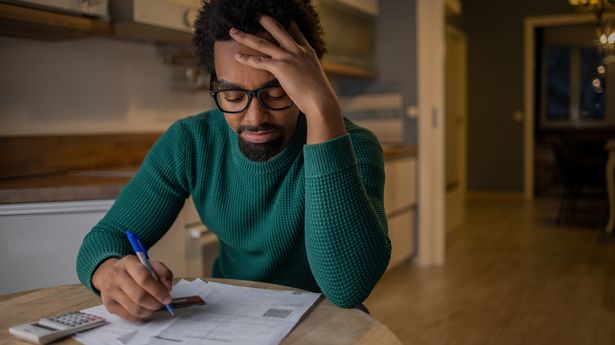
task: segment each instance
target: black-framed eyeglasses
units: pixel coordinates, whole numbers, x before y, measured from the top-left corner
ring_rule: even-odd
[[[239,88],[232,88],[218,89],[218,79],[213,71],[210,78],[210,95],[213,97],[217,107],[223,112],[232,114],[244,112],[250,105],[253,98],[257,98],[259,102],[264,108],[275,111],[284,110],[293,106],[293,102],[276,80],[260,88],[252,90],[248,90]]]

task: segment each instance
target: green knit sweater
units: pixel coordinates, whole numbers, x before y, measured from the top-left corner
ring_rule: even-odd
[[[383,204],[384,175],[382,150],[372,133],[345,119],[347,134],[319,144],[306,145],[307,125],[305,117],[301,114],[295,133],[284,150],[266,162],[250,161],[240,152],[236,133],[229,127],[220,111],[213,110],[175,122],[159,139],[148,154],[138,172],[121,193],[108,213],[85,237],[77,259],[77,273],[83,284],[95,291],[91,283],[92,274],[105,259],[134,254],[124,232],[127,228],[137,233],[147,248],[155,244],[172,225],[187,197],[191,194],[202,221],[220,239],[220,251],[213,268],[213,277],[269,282],[323,293],[334,304],[344,307],[356,306],[368,296],[388,265],[391,250]]]

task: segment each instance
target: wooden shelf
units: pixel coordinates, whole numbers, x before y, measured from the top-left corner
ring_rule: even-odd
[[[374,71],[369,69],[336,63],[328,61],[323,61],[322,65],[324,70],[328,74],[348,77],[367,78],[374,79],[378,77],[378,74]]]
[[[102,20],[51,12],[8,4],[0,3],[0,35],[14,36],[24,38],[54,41],[87,37],[94,36],[110,36],[112,33],[112,28],[110,24]]]

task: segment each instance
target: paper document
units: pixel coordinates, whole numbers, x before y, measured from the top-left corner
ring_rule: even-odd
[[[320,297],[319,293],[271,290],[236,286],[212,282],[207,283],[199,279],[191,281],[182,280],[174,286],[171,293],[173,298],[196,295],[204,299],[207,304],[176,310],[176,316],[172,317],[163,311],[156,313],[153,319],[145,323],[135,323],[123,320],[107,311],[103,305],[82,310],[105,318],[110,324],[73,336],[76,340],[84,344],[93,345],[144,345],[148,344],[165,345],[220,344],[239,345],[243,344],[258,345],[268,345],[279,344],[300,320],[303,315]]]

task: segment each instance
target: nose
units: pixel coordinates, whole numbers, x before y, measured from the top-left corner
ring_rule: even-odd
[[[253,97],[251,103],[248,107],[244,113],[244,123],[254,126],[258,126],[268,122],[269,118],[269,113],[267,109],[263,107],[259,100],[255,97]]]

